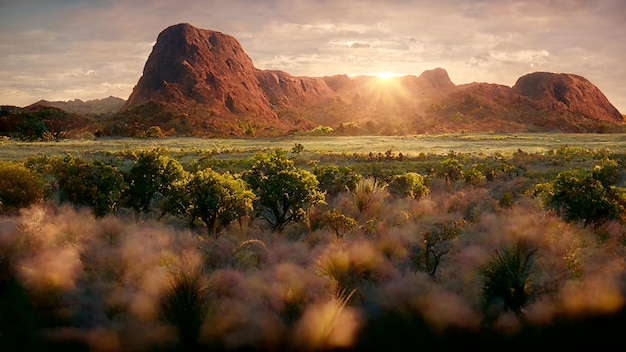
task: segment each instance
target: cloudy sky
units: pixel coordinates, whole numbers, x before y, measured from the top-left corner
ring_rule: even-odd
[[[186,22],[199,28],[215,30],[235,36],[258,68],[283,70],[294,75],[323,76],[343,73],[354,75],[385,73],[419,75],[426,69],[445,67],[454,83],[489,82],[512,86],[521,75],[537,71],[573,73],[582,75],[598,86],[622,113],[626,113],[626,0],[432,0],[364,0],[269,0],[265,1],[227,0],[0,0],[0,104],[24,106],[41,99],[57,100],[106,98],[111,95],[126,99],[142,73],[143,67],[159,32],[171,25]]]

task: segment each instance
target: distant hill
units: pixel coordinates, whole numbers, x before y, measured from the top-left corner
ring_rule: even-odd
[[[67,101],[50,101],[42,100],[30,105],[33,106],[45,106],[58,108],[70,112],[81,114],[88,114],[92,115],[103,114],[111,114],[117,112],[122,107],[126,100],[116,97],[111,96],[107,98],[83,101],[78,99]]]
[[[489,83],[453,84],[444,68],[436,68],[415,76],[411,75],[386,79],[370,76],[349,77],[345,75],[322,77],[297,77],[281,71],[257,69],[236,39],[220,32],[196,28],[184,23],[168,27],[160,33],[144,68],[143,75],[118,113],[113,115],[104,132],[108,134],[138,135],[151,126],[158,126],[176,135],[213,136],[267,136],[288,134],[297,131],[308,131],[319,125],[331,126],[337,134],[397,134],[492,131],[497,132],[559,131],[564,132],[606,132],[621,130],[625,119],[597,87],[583,77],[573,74],[538,72],[522,76],[513,87]]]
[[[18,138],[24,140],[51,140],[61,138],[84,138],[85,134],[92,137],[97,128],[93,117],[66,111],[59,108],[34,104],[24,108],[12,106],[0,106],[0,136],[5,136]]]

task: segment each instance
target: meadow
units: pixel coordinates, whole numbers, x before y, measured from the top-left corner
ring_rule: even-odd
[[[291,149],[295,142],[302,144],[306,151],[322,154],[328,153],[347,154],[368,152],[383,153],[390,149],[408,156],[422,154],[444,154],[452,150],[461,153],[479,153],[492,154],[496,152],[509,153],[519,149],[530,153],[547,151],[564,145],[591,148],[610,148],[614,153],[626,152],[626,134],[589,134],[533,133],[493,134],[460,134],[397,136],[295,136],[266,139],[206,139],[186,137],[178,137],[159,139],[105,138],[93,140],[58,140],[54,142],[25,142],[9,140],[0,141],[0,160],[21,160],[34,155],[63,155],[68,154],[79,155],[104,152],[118,152],[128,149],[155,147],[161,147],[185,153],[201,150],[212,151],[222,154],[252,153],[276,148]]]
[[[273,351],[486,350],[548,350],[590,347],[607,349],[620,342],[626,314],[626,135],[526,134],[459,134],[434,136],[360,137],[295,136],[277,139],[199,139],[189,138],[68,140],[48,142],[0,141],[0,350],[121,351]],[[21,202],[31,190],[31,179],[34,198]]]

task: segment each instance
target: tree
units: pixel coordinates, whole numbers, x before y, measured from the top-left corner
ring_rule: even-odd
[[[180,180],[183,176],[184,171],[182,165],[177,161],[165,155],[165,151],[159,148],[140,152],[135,163],[125,177],[129,187],[125,195],[125,202],[129,206],[138,214],[142,212],[147,213],[150,211],[152,201],[157,197],[166,197],[172,190],[172,186],[175,181]]]
[[[475,165],[475,166],[465,169],[462,173],[465,184],[474,187],[480,187],[485,185],[486,180],[486,176],[482,172],[479,167],[479,165]]]
[[[462,230],[457,224],[453,223],[454,224],[437,224],[435,230],[429,231],[423,233],[423,264],[426,271],[431,277],[434,277],[444,255],[448,253],[451,248],[450,242],[456,238],[461,234]]]
[[[287,224],[301,220],[304,216],[304,208],[323,201],[325,195],[318,190],[318,181],[312,173],[295,167],[293,161],[286,158],[284,151],[278,149],[271,153],[261,153],[256,155],[251,168],[244,173],[244,177],[258,198],[257,208],[259,215],[269,223],[273,230],[282,231]]]
[[[209,235],[218,235],[222,228],[235,220],[238,220],[253,210],[253,203],[256,198],[255,194],[251,191],[242,179],[238,179],[227,173],[221,174],[210,169],[195,172],[182,188],[182,193],[172,193],[172,197],[183,198],[178,204],[185,204],[178,209],[183,210],[192,222],[197,218],[201,219],[205,225]]]
[[[61,201],[68,201],[76,205],[83,206],[88,206],[92,208],[96,216],[103,216],[111,212],[116,212],[124,190],[126,186],[123,175],[117,167],[106,164],[98,160],[91,161],[87,161],[77,158],[68,156],[56,165],[54,173],[58,181]]]
[[[27,168],[20,164],[11,162],[0,162],[0,210],[3,212],[17,209],[29,206],[39,201],[43,198],[43,181]]]
[[[447,189],[450,190],[452,184],[461,178],[463,174],[463,164],[454,158],[447,158],[439,163],[436,168],[435,172],[437,176],[442,178],[445,180]]]
[[[349,167],[330,164],[313,167],[313,172],[319,183],[319,188],[329,194],[335,195],[336,194],[343,191],[353,191],[358,183],[362,178],[362,176]]]
[[[409,172],[405,174],[394,176],[389,185],[389,189],[394,193],[416,199],[422,198],[428,195],[430,191],[428,187],[428,179],[424,176],[414,172]]]
[[[622,194],[622,190],[617,187],[603,184],[602,180],[610,180],[609,176],[600,169],[596,169],[592,172],[581,170],[570,170],[560,173],[552,184],[547,187],[547,205],[555,209],[569,221],[583,221],[586,226],[603,221],[617,219],[623,214],[625,208],[626,200]]]
[[[325,215],[325,219],[328,226],[335,231],[336,237],[339,239],[343,238],[344,234],[358,225],[358,222],[354,219],[343,214],[337,209],[333,209],[328,211]]]

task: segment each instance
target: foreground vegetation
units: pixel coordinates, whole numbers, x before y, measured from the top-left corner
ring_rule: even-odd
[[[558,144],[549,149],[548,139],[531,142],[545,146],[528,152],[515,143],[527,137],[513,137],[506,148],[485,153],[463,148],[438,153],[373,143],[350,150],[323,150],[302,140],[279,141],[288,145],[234,147],[172,146],[167,138],[147,148],[128,139],[123,148],[96,149],[95,143],[76,152],[12,154],[12,160],[0,162],[0,321],[1,350],[95,350],[159,351],[204,349],[243,350],[341,350],[503,348],[517,350],[577,347],[618,341],[626,316],[626,222],[626,156],[614,139],[614,148]],[[455,136],[464,143],[490,136]],[[62,142],[51,142],[35,148],[54,148]],[[430,137],[439,142],[451,137]]]

